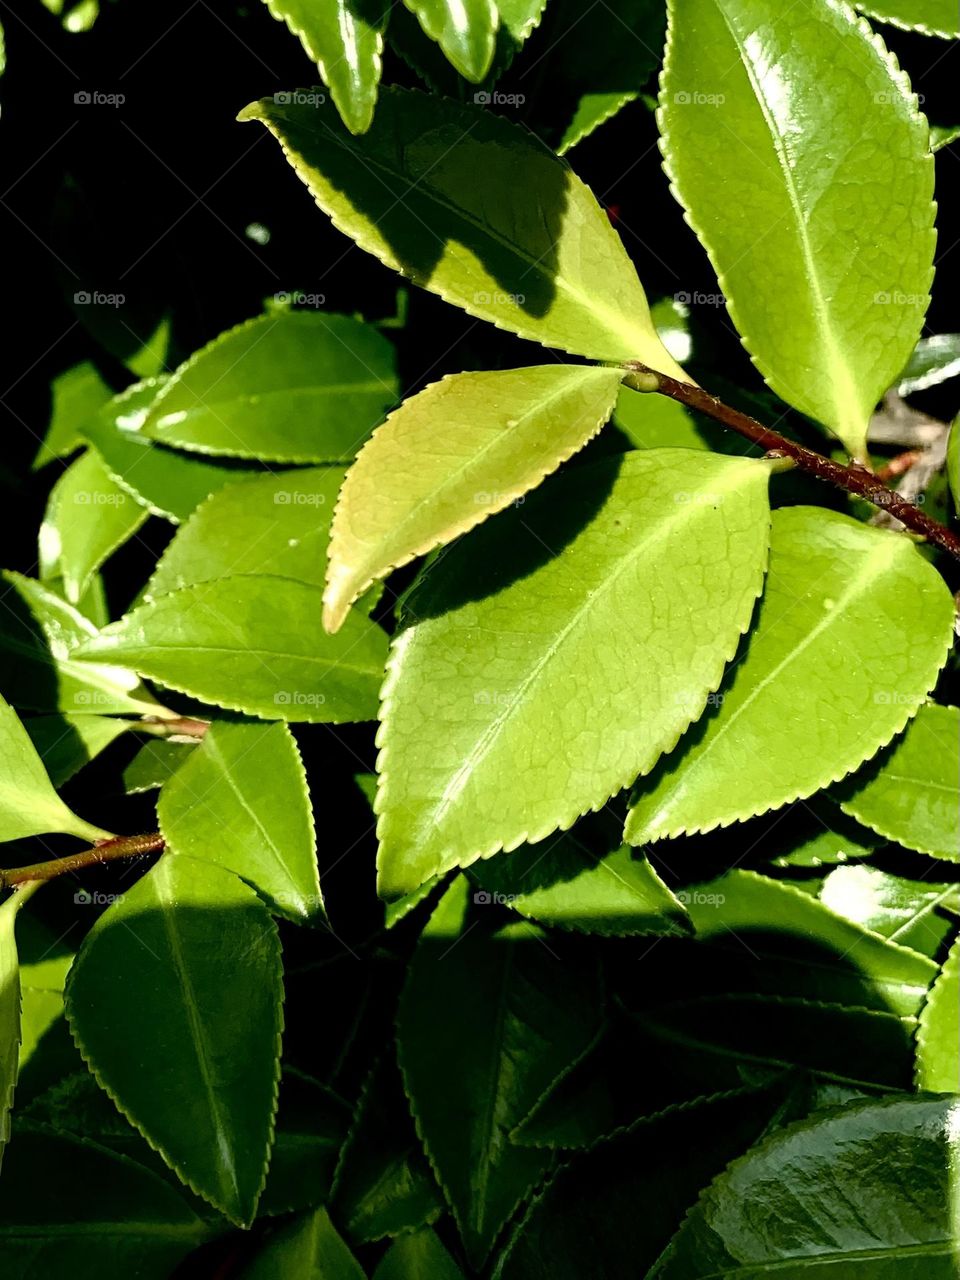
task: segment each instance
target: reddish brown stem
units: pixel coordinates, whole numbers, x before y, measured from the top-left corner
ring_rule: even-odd
[[[791,459],[797,467],[823,481],[866,500],[892,515],[907,528],[938,546],[960,561],[960,537],[927,515],[896,492],[886,487],[877,476],[858,464],[844,465],[815,452],[764,426],[757,420],[732,408],[698,386],[677,380],[653,370],[639,362],[630,362],[625,366],[633,372],[625,379],[626,385],[643,392],[658,392],[708,416],[756,444],[765,451]]]
[[[165,844],[163,836],[159,833],[129,836],[117,836],[103,841],[92,847],[64,857],[21,867],[0,871],[0,890],[28,882],[49,880],[63,874],[92,868],[113,860],[136,857],[149,853],[162,851]]]

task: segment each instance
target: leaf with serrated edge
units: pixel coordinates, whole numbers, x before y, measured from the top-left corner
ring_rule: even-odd
[[[867,527],[846,516],[817,508],[793,507],[774,512],[769,569],[759,612],[742,658],[734,664],[717,697],[716,709],[640,788],[627,819],[625,837],[631,845],[729,825],[808,796],[853,772],[903,729],[937,679],[951,643],[954,609],[951,594],[937,571],[899,533]]]
[[[475,83],[480,83],[489,71],[495,51],[499,14],[494,0],[403,0],[407,8],[416,15],[425,33],[440,45],[449,61],[462,76]]]
[[[327,636],[320,624],[322,593],[318,587],[284,578],[250,575],[203,583],[174,592],[137,608],[74,652],[79,659],[118,664],[188,695],[265,719],[334,723],[373,719],[387,648],[387,638],[379,626],[353,613],[337,636]]]
[[[908,81],[871,27],[841,0],[790,9],[776,0],[670,0],[668,41],[661,91],[659,116],[666,166],[674,191],[709,254],[732,317],[759,370],[782,399],[832,429],[854,456],[866,457],[865,429],[877,402],[904,367],[920,335],[933,275],[934,234],[933,167],[927,126]],[[830,48],[829,76],[824,75],[824,48]]]
[[[437,546],[445,544],[516,501],[585,444],[611,416],[623,374],[618,369],[549,365],[532,368],[451,375],[408,400],[372,435],[346,476],[332,524],[323,625],[336,632],[351,604],[369,584]]]
[[[292,1222],[267,1239],[243,1274],[245,1280],[277,1280],[282,1277],[322,1280],[365,1280],[365,1273],[333,1225],[325,1208],[320,1207]]]
[[[350,317],[314,311],[277,309],[226,331],[190,357],[164,384],[148,407],[139,431],[161,443],[200,453],[278,462],[335,462],[351,460],[363,440],[398,397],[392,345],[374,328]]]
[[[51,715],[25,717],[23,724],[41,759],[54,787],[60,787],[121,735],[131,729],[134,722],[102,715]]]
[[[856,1103],[812,1117],[771,1135],[732,1163],[703,1193],[649,1277],[653,1280],[696,1280],[768,1274],[798,1276],[809,1271],[848,1276],[921,1277],[925,1280],[953,1280],[956,1274],[953,1255],[956,1242],[950,1190],[951,1167],[956,1160],[954,1126],[950,1124],[951,1099],[897,1098]]]
[[[463,1280],[463,1275],[432,1229],[428,1227],[394,1240],[374,1272],[373,1280]]]
[[[549,1166],[549,1155],[512,1144],[508,1135],[564,1066],[580,1054],[596,1033],[601,995],[589,969],[562,963],[529,923],[523,922],[492,935],[482,926],[464,928],[469,884],[460,875],[444,896],[425,929],[410,965],[398,1010],[398,1052],[405,1085],[419,1133],[458,1226],[469,1261],[477,1269],[483,1264],[501,1228]]]
[[[957,939],[932,986],[927,1001],[920,1013],[916,1044],[916,1084],[918,1089],[934,1092],[960,1093],[960,1002],[960,939]]]
[[[99,918],[84,941],[67,981],[66,1010],[75,1040],[91,1070],[124,1114],[184,1182],[238,1224],[250,1223],[266,1177],[277,1099],[282,1008],[281,957],[276,927],[256,893],[235,876],[217,866],[180,855],[167,854]]]
[[[887,840],[950,862],[960,862],[960,712],[959,708],[924,704],[891,748],[837,792],[843,811]]]
[[[15,711],[0,697],[0,841],[16,840],[35,835],[58,832],[73,835],[92,842],[109,836],[108,832],[87,822],[72,812],[57,794],[35,748]]]
[[[315,62],[345,124],[353,134],[365,133],[373,117],[381,71],[385,14],[377,12],[371,20],[359,11],[355,0],[327,0],[319,4],[304,0],[266,0],[268,9],[274,17],[285,22],[290,31],[299,39],[307,55]]]
[[[295,740],[286,724],[218,722],[212,723],[201,742],[162,788],[157,810],[161,831],[170,849],[221,865],[251,884],[277,913],[301,921],[323,913],[316,852],[316,841],[306,776]]]
[[[117,485],[94,450],[89,449],[71,464],[51,490],[39,535],[39,557],[41,578],[62,577],[66,597],[73,605],[78,602],[95,572],[115,550],[133,536],[147,518],[148,513]]]
[[[960,38],[960,14],[953,0],[857,0],[856,8],[866,15],[896,27],[945,38]]]
[[[249,105],[239,119],[261,121],[278,139],[290,164],[335,225],[385,264],[471,314],[537,342],[600,360],[636,360],[688,382],[657,336],[642,287],[620,241],[593,195],[562,160],[520,127],[483,109],[392,87],[383,91],[371,130],[360,139],[350,137],[332,110],[310,105],[279,105],[269,98]]]
[[[835,913],[891,940],[930,957],[936,957],[954,926],[950,911],[960,911],[960,885],[943,883],[926,879],[913,880],[884,871],[874,866],[859,864],[836,867],[827,874],[819,893],[820,900]]]
[[[400,897],[440,871],[541,839],[604,802],[650,768],[702,712],[750,619],[762,582],[768,539],[767,463],[674,449],[634,452],[551,478],[517,511],[502,513],[441,556],[404,604],[405,626],[394,641],[382,696],[378,792],[379,882],[383,897]]]

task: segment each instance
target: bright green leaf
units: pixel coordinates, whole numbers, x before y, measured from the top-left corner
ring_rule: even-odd
[[[330,111],[307,105],[278,105],[268,98],[242,111],[242,120],[261,120],[280,141],[291,164],[336,226],[390,267],[474,315],[543,344],[602,360],[637,359],[663,372],[686,378],[657,338],[643,290],[619,240],[591,192],[564,163],[525,130],[480,107],[473,108],[392,87],[383,91],[372,129],[362,138],[353,140]]]
[[[394,640],[381,715],[378,799],[380,893],[399,897],[440,871],[541,839],[595,808],[649,769],[701,712],[748,624],[762,581],[768,534],[767,465],[757,461],[667,449],[636,452],[569,472],[545,483],[520,510],[501,514],[443,555],[404,603],[405,627]]]
[[[94,450],[88,449],[64,472],[51,492],[39,536],[39,554],[41,578],[62,576],[66,597],[73,605],[79,601],[95,572],[116,549],[133,536],[147,518],[147,512],[115,482]]]
[[[10,1113],[17,1079],[21,1036],[20,1026],[21,1002],[19,967],[15,934],[16,914],[23,900],[23,891],[19,890],[8,897],[0,907],[0,1158],[10,1137]]]
[[[374,718],[387,647],[386,634],[367,619],[353,614],[335,638],[323,632],[320,622],[322,593],[319,588],[287,579],[250,575],[204,583],[172,593],[139,607],[75,651],[82,659],[117,664],[196,698],[262,718],[333,723]]]
[[[835,913],[891,940],[931,957],[936,956],[954,924],[947,912],[960,912],[960,886],[895,876],[871,865],[839,866],[826,876],[819,895],[822,902]]]
[[[810,795],[852,772],[900,732],[924,700],[946,658],[953,627],[953,599],[939,574],[900,533],[863,526],[848,517],[817,508],[793,507],[774,512],[770,565],[759,613],[743,656],[732,668],[716,699],[716,708],[700,728],[643,783],[626,822],[626,838],[632,845],[728,825]]]
[[[792,10],[773,0],[671,0],[669,37],[660,103],[664,155],[674,189],[709,253],[734,323],[768,383],[785,401],[832,429],[855,456],[866,457],[865,432],[875,405],[905,365],[919,337],[929,298],[934,248],[933,168],[927,126],[908,82],[875,34],[844,5],[819,3]]]
[[[960,708],[924,704],[892,747],[837,792],[843,811],[887,840],[949,861],[960,861]]]
[[[301,921],[322,913],[314,827],[305,773],[294,738],[286,724],[213,722],[202,741],[163,787],[157,809],[161,830],[170,849],[219,864],[251,884],[279,914]]]
[[[956,940],[931,990],[928,999],[920,1013],[917,1041],[916,1083],[919,1089],[935,1092],[960,1093],[960,975],[960,940]]]
[[[8,841],[45,833],[62,832],[91,842],[107,837],[109,833],[87,822],[72,812],[58,796],[44,768],[36,749],[14,710],[0,697],[0,841]]]
[[[640,96],[638,90],[600,93],[587,93],[582,96],[557,148],[557,154],[564,156],[578,144],[630,103],[637,100]]]
[[[842,1110],[814,1116],[766,1139],[728,1167],[704,1192],[651,1276],[659,1280],[705,1280],[716,1277],[798,1276],[817,1271],[823,1275],[954,1280],[956,1231],[952,1213],[951,1172],[956,1163],[955,1126],[950,1123],[951,1100],[918,1098],[851,1104]]]
[[[332,525],[324,619],[327,630],[336,632],[352,603],[368,585],[419,555],[448,542],[509,505],[514,504],[595,435],[612,413],[622,376],[621,370],[555,364],[525,369],[460,374],[447,377],[406,402],[377,429],[347,474]]]
[[[124,790],[126,794],[136,794],[157,789],[165,785],[179,768],[189,757],[196,746],[196,742],[178,742],[162,739],[147,742],[123,771]]]
[[[539,1151],[512,1145],[508,1135],[563,1067],[581,1054],[597,1030],[598,995],[589,970],[564,961],[524,922],[493,935],[481,924],[461,932],[467,904],[467,882],[459,876],[432,916],[410,964],[397,1018],[400,1064],[417,1127],[452,1210],[472,1266],[481,1266],[503,1225],[546,1170],[549,1160]]]
[[[274,17],[285,22],[292,33],[298,37],[306,53],[317,66],[344,123],[353,134],[361,134],[369,128],[373,116],[381,72],[381,60],[386,12],[378,12],[357,0],[322,0],[266,0],[268,8]],[[285,95],[277,95],[281,102]]]
[[[242,1273],[243,1280],[276,1280],[280,1277],[302,1280],[365,1280],[365,1273],[331,1222],[326,1209],[321,1207],[289,1224],[267,1239],[251,1263]]]
[[[75,365],[51,380],[50,391],[52,402],[50,418],[44,439],[33,462],[33,468],[38,469],[54,459],[66,456],[81,444],[85,427],[111,398],[113,393],[92,363],[85,361]]]
[[[857,0],[856,7],[862,12],[883,22],[899,27],[945,38],[960,38],[960,15],[953,0]]]
[[[960,513],[960,415],[951,426],[948,442],[946,465],[947,477],[953,501],[955,515]]]
[[[99,918],[82,945],[67,984],[67,1011],[73,1034],[90,1068],[118,1106],[185,1183],[236,1222],[251,1221],[266,1175],[276,1107],[282,998],[280,951],[275,926],[256,894],[233,875],[208,862],[167,854]]]
[[[494,0],[404,0],[407,8],[417,16],[425,33],[440,45],[449,61],[462,76],[475,83],[481,82],[489,71],[495,51],[499,12]]]
[[[463,1275],[432,1229],[428,1227],[394,1240],[375,1271],[373,1280],[463,1280]]]
[[[393,347],[376,329],[348,316],[278,308],[223,333],[193,355],[166,381],[148,407],[139,430],[159,443],[205,454],[281,462],[332,462],[349,460],[398,396]]]

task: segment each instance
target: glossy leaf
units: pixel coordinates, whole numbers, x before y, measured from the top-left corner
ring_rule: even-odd
[[[378,809],[380,892],[385,897],[401,896],[438,872],[540,839],[596,808],[648,769],[702,711],[748,623],[761,585],[767,542],[767,466],[759,462],[670,449],[633,453],[553,478],[518,511],[502,514],[446,553],[405,601],[405,626],[393,643],[381,714]]]
[[[129,721],[106,716],[77,714],[34,716],[24,719],[23,724],[54,786],[58,788],[131,727]]]
[[[857,0],[856,7],[862,12],[883,22],[906,29],[947,38],[960,38],[960,16],[951,0]]]
[[[960,334],[938,334],[921,339],[897,382],[898,393],[905,396],[938,385],[960,374]]]
[[[316,3],[309,0],[267,0],[267,7],[275,18],[284,21],[293,34],[298,37],[306,53],[317,66],[344,123],[353,134],[360,134],[367,130],[373,117],[381,71],[381,60],[386,12],[380,13],[355,0],[335,0],[331,3]]]
[[[949,1121],[950,1100],[898,1099],[861,1103],[804,1121],[766,1139],[728,1167],[703,1194],[651,1276],[661,1280],[687,1280],[767,1274],[798,1275],[812,1269],[827,1275],[856,1275],[867,1263],[874,1275],[949,1280],[954,1276],[955,1229],[951,1210],[950,1177],[956,1161],[955,1132]]]
[[[301,921],[322,913],[314,827],[305,773],[294,738],[286,724],[218,722],[212,724],[200,743],[162,789],[157,809],[160,827],[169,848],[225,867],[253,886],[277,913]]]
[[[250,1265],[242,1271],[243,1280],[275,1280],[283,1275],[303,1280],[365,1280],[365,1273],[333,1225],[325,1208],[321,1207],[289,1224],[267,1239]]]
[[[356,1107],[355,1116],[337,1166],[332,1203],[335,1214],[353,1240],[367,1242],[412,1231],[436,1220],[444,1210],[444,1201],[414,1127],[410,1107],[403,1090],[394,1054],[388,1050],[366,1079]]]
[[[938,976],[933,984],[927,1001],[920,1014],[917,1041],[916,1081],[918,1089],[955,1094],[960,1093],[960,940],[956,940]]]
[[[578,144],[640,96],[638,91],[620,91],[619,92],[591,93],[583,95],[578,104],[574,114],[563,135],[557,149],[559,155],[564,156]]]
[[[114,551],[136,533],[147,517],[147,512],[114,481],[93,449],[82,454],[62,475],[51,492],[39,537],[40,572],[43,578],[62,576],[66,597],[72,604],[78,602],[95,572]]]
[[[930,957],[936,957],[954,925],[950,913],[960,913],[960,886],[896,876],[872,866],[838,866],[826,876],[819,897],[833,912],[891,940]]]
[[[818,4],[791,11],[772,0],[671,0],[669,38],[659,107],[664,153],[674,189],[709,254],[734,323],[765,379],[784,400],[832,430],[856,457],[866,457],[865,432],[875,405],[903,368],[919,337],[929,298],[934,247],[933,167],[926,124],[908,82],[875,34],[843,4]],[[830,48],[829,77],[824,74],[824,48]]]
[[[348,316],[278,308],[229,330],[195,353],[166,381],[148,407],[139,430],[160,443],[200,453],[279,462],[337,462],[351,459],[364,439],[398,397],[392,346],[376,329]]]
[[[479,83],[485,78],[493,60],[499,16],[497,4],[492,0],[403,0],[407,7],[417,16],[425,33],[440,45],[451,64],[468,80]]]
[[[365,588],[394,569],[469,530],[495,512],[523,500],[525,494],[594,436],[613,411],[622,375],[618,369],[555,365],[524,369],[451,375],[407,401],[377,429],[347,474],[332,525],[324,616],[326,629],[336,631],[352,603]]]
[[[252,574],[270,574],[322,586],[325,578],[327,544],[331,520],[344,472],[337,468],[300,468],[226,487],[201,504],[169,544],[143,594],[149,600],[178,589],[218,578]]]
[[[463,1275],[433,1230],[429,1227],[395,1239],[374,1273],[373,1280],[463,1280]]]
[[[260,120],[277,137],[294,169],[335,225],[390,267],[478,317],[543,344],[602,360],[636,359],[685,379],[656,336],[643,290],[621,244],[591,192],[561,160],[521,128],[479,107],[471,108],[392,87],[383,91],[372,129],[361,139],[352,139],[330,112],[310,105],[277,105],[267,98],[244,109],[241,120]],[[435,234],[424,235],[425,223]]]
[[[0,841],[10,841],[44,833],[61,832],[92,842],[110,834],[87,822],[71,811],[56,793],[37,752],[15,711],[0,697]]]
[[[68,455],[81,444],[85,426],[112,397],[112,392],[92,362],[82,361],[51,380],[50,389],[52,403],[50,418],[45,435],[33,463],[33,468],[38,469],[54,459]]]
[[[195,742],[179,742],[162,739],[147,742],[123,771],[124,790],[126,794],[137,794],[157,789],[166,784],[177,770],[188,758],[196,746]]]
[[[960,417],[959,415],[950,428],[947,451],[946,468],[947,477],[952,498],[955,515],[960,512]]]
[[[921,706],[903,734],[892,747],[838,792],[843,810],[886,839],[945,860],[960,861],[960,709],[928,704]]]
[[[100,917],[86,938],[70,974],[67,989],[67,1011],[73,1034],[90,1068],[118,1106],[185,1183],[236,1222],[251,1221],[266,1175],[276,1107],[282,990],[279,942],[267,911],[254,892],[222,868],[190,858],[167,854]]]
[[[353,615],[335,638],[325,634],[320,624],[321,589],[287,579],[253,575],[224,579],[185,588],[143,605],[75,651],[81,659],[120,665],[191,696],[266,719],[336,723],[374,718],[387,645],[385,633],[370,621]]]
[[[539,844],[520,848],[510,858],[500,857],[472,864],[471,875],[490,899],[504,904],[524,916],[553,927],[603,935],[684,934],[690,928],[684,906],[665,885],[646,859],[625,845],[599,857],[569,832]]]
[[[19,967],[15,934],[16,913],[23,899],[22,889],[9,896],[0,906],[0,1159],[10,1136],[10,1113],[17,1079],[21,1036],[20,1028],[21,1002]]]
[[[150,512],[177,523],[187,518],[200,503],[224,486],[259,474],[241,467],[216,463],[157,445],[143,431],[146,413],[165,380],[156,377],[134,385],[113,399],[84,426],[84,436],[95,448],[112,479]]]
[[[564,1065],[581,1054],[597,1029],[597,995],[587,970],[564,963],[525,923],[492,935],[482,926],[462,932],[467,899],[467,882],[459,876],[436,909],[412,959],[398,1010],[398,1056],[420,1135],[454,1215],[471,1265],[481,1266],[506,1220],[544,1172],[549,1161],[538,1151],[513,1146],[508,1135]]]
[[[31,711],[94,714],[156,713],[160,706],[132,673],[117,666],[80,662],[73,657],[75,649],[99,634],[96,628],[84,615],[37,581],[6,571],[0,577],[0,692],[17,706]]]
[[[216,1225],[204,1221],[170,1183],[152,1171],[97,1144],[39,1126],[19,1124],[4,1165],[4,1193],[0,1200],[0,1265],[7,1280],[35,1280],[39,1277],[69,1275],[80,1280],[112,1280],[135,1275],[141,1280],[166,1280],[182,1258],[219,1231]]]
[[[816,508],[793,507],[774,513],[769,570],[759,613],[744,652],[717,695],[715,712],[641,786],[627,820],[626,838],[632,845],[731,824],[810,795],[852,772],[900,732],[925,699],[945,659],[952,630],[953,603],[941,577],[905,538],[894,532],[869,528],[841,515]]]

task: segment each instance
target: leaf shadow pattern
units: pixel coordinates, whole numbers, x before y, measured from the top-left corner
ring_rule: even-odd
[[[397,90],[390,111],[378,109],[360,147],[346,129],[331,103],[291,102],[270,105],[270,119],[283,128],[285,149],[298,158],[298,167],[316,170],[379,234],[391,255],[413,282],[427,288],[438,265],[444,258],[476,259],[508,301],[533,318],[547,315],[556,295],[558,252],[568,207],[568,187],[574,180],[572,171],[532,134],[517,148],[514,127],[493,114],[450,101],[439,113],[434,102],[421,94]],[[437,205],[443,206],[445,234],[437,230]],[[488,306],[497,299],[476,296],[473,306]],[[483,183],[483,173],[499,173],[497,183]],[[358,182],[358,166],[366,170],[366,181]],[[512,247],[512,242],[525,245],[524,254]],[[310,98],[308,93],[277,96]]]

